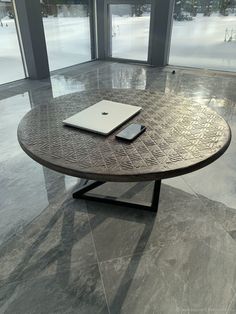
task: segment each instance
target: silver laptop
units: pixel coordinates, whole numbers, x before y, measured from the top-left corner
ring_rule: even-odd
[[[143,108],[140,107],[121,103],[105,100],[103,100],[89,107],[70,117],[63,121],[64,124],[75,127],[106,135],[110,133],[115,129],[128,120],[136,114]]]

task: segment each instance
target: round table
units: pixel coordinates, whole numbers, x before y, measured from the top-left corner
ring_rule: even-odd
[[[151,210],[157,210],[161,179],[163,179],[185,174],[201,168],[209,164],[222,155],[230,144],[231,132],[227,122],[215,112],[204,105],[191,103],[190,99],[172,94],[165,94],[147,90],[115,90],[93,90],[76,93],[56,98],[33,109],[24,116],[18,127],[18,139],[22,148],[29,156],[42,165],[65,174],[81,178],[98,181],[87,184],[73,195],[75,197],[88,198],[84,193],[106,181],[135,182],[155,180],[154,191]],[[64,126],[61,121],[103,99],[141,106],[142,111],[108,136],[101,135],[86,131]],[[144,124],[147,128],[146,132],[131,143],[118,141],[114,136],[127,125],[134,122]]]

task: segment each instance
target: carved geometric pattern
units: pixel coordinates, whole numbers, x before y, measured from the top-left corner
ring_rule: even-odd
[[[172,94],[162,94],[154,91],[128,90],[117,90],[95,90],[76,93],[56,98],[46,104],[32,109],[21,121],[18,128],[18,139],[23,149],[33,158],[40,163],[50,168],[72,175],[82,177],[115,181],[136,181],[157,179],[174,176],[198,169],[218,158],[225,151],[229,144],[231,136],[230,128],[223,118],[206,106],[198,104],[193,105],[188,99]],[[105,99],[142,107],[142,111],[136,116],[116,130],[109,137],[77,129],[64,126],[61,121],[103,99]],[[120,142],[114,137],[118,132],[132,122],[144,124],[147,128],[143,134],[131,143]]]

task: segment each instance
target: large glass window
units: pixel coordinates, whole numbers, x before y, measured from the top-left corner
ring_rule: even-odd
[[[209,68],[223,70],[236,71],[236,0],[176,0],[175,4],[173,28],[169,64],[178,65]]]
[[[25,77],[23,65],[17,36],[14,10],[13,5],[11,1],[0,1],[0,84],[6,83],[20,79]]]
[[[50,71],[70,66],[90,60],[91,60],[91,50],[90,27],[89,1],[87,0],[79,1],[81,0],[42,0],[41,5],[43,18],[43,22],[46,40]]]
[[[150,17],[151,5],[147,4],[112,4],[108,7],[110,7],[110,54],[112,57],[136,60],[147,61],[148,55],[149,32],[150,24]]]

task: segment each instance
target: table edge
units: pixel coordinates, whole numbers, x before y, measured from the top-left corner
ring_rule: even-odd
[[[111,174],[107,174],[96,172],[89,172],[88,170],[80,171],[64,167],[60,165],[46,161],[39,157],[34,154],[25,147],[21,141],[19,135],[19,127],[17,133],[18,142],[25,153],[35,161],[44,166],[50,169],[70,176],[92,180],[106,181],[113,182],[134,182],[147,181],[160,180],[174,177],[187,174],[193,172],[202,168],[210,164],[216,160],[225,153],[231,142],[232,136],[231,129],[227,121],[224,120],[228,127],[229,132],[227,141],[223,147],[218,151],[214,154],[209,157],[189,166],[184,167],[177,169],[169,170],[158,172],[148,172],[133,174],[116,174],[118,175]]]

